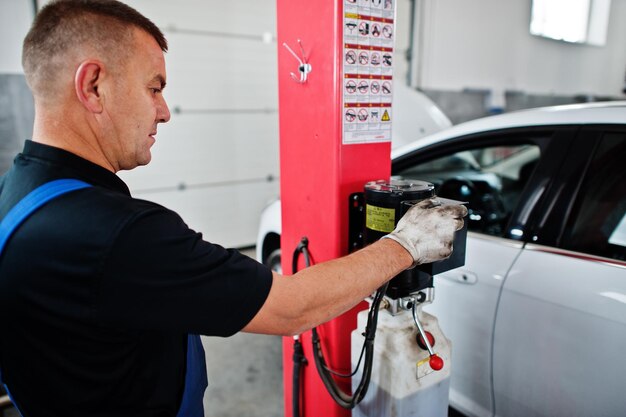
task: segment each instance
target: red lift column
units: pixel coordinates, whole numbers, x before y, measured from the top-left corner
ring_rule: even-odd
[[[319,263],[346,255],[348,251],[348,201],[350,193],[361,192],[366,181],[390,178],[391,104],[392,83],[391,78],[395,0],[331,0],[321,1],[277,0],[281,192],[282,210],[282,231],[281,240],[283,271],[291,273],[291,255],[303,236],[307,236],[313,263]],[[311,332],[306,332],[301,338],[308,364],[303,370],[301,388],[301,417],[349,417],[351,412],[337,405],[327,392],[316,371],[311,348]],[[350,373],[350,336],[356,325],[356,314],[367,306],[363,303],[344,315],[318,328],[326,359],[335,371]],[[292,370],[293,338],[283,338],[285,416],[292,417]],[[350,393],[350,380],[346,379],[342,389]]]

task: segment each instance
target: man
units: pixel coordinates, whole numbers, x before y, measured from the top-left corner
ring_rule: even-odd
[[[171,119],[162,92],[166,82],[164,55],[168,44],[158,28],[135,10],[113,0],[70,0],[50,2],[38,15],[24,42],[23,63],[27,81],[36,101],[33,134],[0,184],[0,216],[4,217],[25,195],[44,183],[59,179],[79,179],[93,186],[55,198],[25,220],[3,250],[0,260],[0,365],[3,380],[24,416],[178,416],[186,393],[188,333],[228,336],[240,331],[281,335],[297,334],[346,311],[398,273],[416,263],[431,262],[449,256],[454,232],[462,226],[465,209],[459,206],[434,207],[430,200],[410,211],[396,231],[380,241],[352,255],[305,269],[291,277],[281,276],[237,252],[207,242],[185,225],[177,214],[153,203],[131,198],[128,188],[114,173],[149,163],[158,125]]]

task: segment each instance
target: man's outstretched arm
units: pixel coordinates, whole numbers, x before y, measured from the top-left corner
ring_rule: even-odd
[[[433,262],[451,256],[454,232],[463,227],[463,218],[467,212],[465,206],[439,206],[435,199],[422,202],[411,208],[398,224],[394,231],[379,241],[347,256],[312,266],[302,270],[291,276],[284,276],[274,272],[272,287],[264,305],[243,331],[255,333],[286,335],[298,334],[339,315],[356,305],[382,285],[404,270],[418,264]]]

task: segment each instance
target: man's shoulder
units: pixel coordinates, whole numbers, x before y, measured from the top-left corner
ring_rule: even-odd
[[[50,217],[67,225],[72,224],[71,228],[80,234],[88,231],[94,236],[101,236],[104,240],[116,239],[122,235],[126,238],[131,235],[143,242],[147,239],[152,239],[166,231],[171,234],[180,233],[185,229],[184,223],[178,214],[157,203],[132,197],[126,194],[98,186],[94,186],[86,189],[80,190],[64,199],[60,199],[57,203],[53,203],[47,212]]]
[[[95,186],[85,193],[85,201],[92,205],[94,210],[103,210],[112,213],[116,213],[130,215],[136,215],[142,213],[157,213],[175,215],[174,212],[159,204],[151,201],[137,198],[112,190],[102,187]]]

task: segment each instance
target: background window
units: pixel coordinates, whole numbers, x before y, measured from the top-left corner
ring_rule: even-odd
[[[611,0],[533,0],[531,13],[530,34],[575,43],[585,43],[600,46],[605,45],[608,27],[610,7]]]

